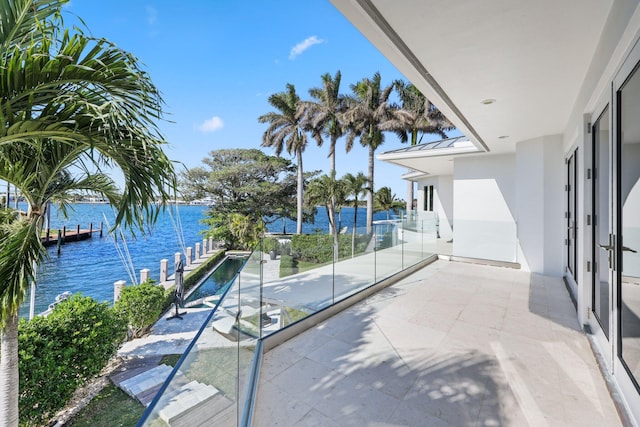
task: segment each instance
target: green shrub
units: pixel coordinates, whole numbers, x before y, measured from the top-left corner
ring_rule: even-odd
[[[313,234],[311,235],[293,235],[291,242],[291,251],[292,255],[302,261],[319,264],[327,263],[333,261],[333,236],[329,234]],[[349,234],[340,234],[338,237],[338,253],[340,259],[351,256],[352,236]],[[366,247],[367,235],[356,235],[355,247],[355,253],[361,253]]]
[[[148,281],[135,286],[127,286],[122,289],[119,300],[115,303],[114,308],[119,315],[128,323],[128,338],[136,338],[142,336],[152,324],[156,322],[162,314],[166,300],[165,291],[163,287],[154,285],[152,281]]]
[[[126,327],[122,321],[106,303],[100,303],[89,297],[75,295],[59,304],[48,317],[37,317],[30,321],[21,319],[19,326],[19,398],[20,422],[24,425],[42,425],[58,410],[62,408],[70,398],[77,387],[100,372],[125,336]]]
[[[268,253],[273,250],[277,253],[279,252],[280,247],[279,243],[277,239],[273,237],[269,237],[264,239],[263,240],[263,249],[262,249],[264,253]]]
[[[291,256],[287,255],[282,255],[280,261],[280,267],[283,268],[290,268],[288,269],[294,268],[298,266],[298,263],[296,259]]]

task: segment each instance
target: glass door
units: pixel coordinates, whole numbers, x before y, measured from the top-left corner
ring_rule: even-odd
[[[618,346],[619,356],[637,388],[640,377],[640,255],[638,251],[640,247],[640,62],[636,58],[632,70],[617,89],[615,94],[617,109],[616,165],[617,163],[615,205],[616,215],[615,220],[617,238],[612,243],[615,248],[616,275],[619,297],[619,331],[620,341]]]
[[[594,123],[592,127],[592,147],[593,151],[592,180],[593,207],[592,230],[593,252],[592,257],[593,263],[592,270],[592,311],[604,335],[608,341],[610,334],[610,310],[612,297],[613,265],[613,236],[611,226],[612,210],[611,177],[611,140],[609,107],[607,106]]]
[[[566,239],[567,245],[567,269],[571,274],[577,286],[578,280],[576,265],[577,253],[577,206],[577,157],[578,149],[576,149],[567,160],[567,184],[566,188],[567,202],[567,211],[566,218],[567,234]]]

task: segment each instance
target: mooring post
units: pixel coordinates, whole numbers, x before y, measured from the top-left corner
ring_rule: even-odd
[[[101,220],[100,225],[100,233],[99,237],[102,238],[103,236],[103,223]]]
[[[81,225],[77,224],[76,231],[76,240],[80,240],[80,226]]]
[[[57,255],[60,255],[61,252],[62,238],[63,240],[62,235],[60,228],[58,231],[57,242]]]
[[[202,256],[205,257],[208,252],[207,245],[207,239],[203,239],[202,246]]]
[[[195,244],[195,261],[198,261],[200,258],[200,243],[198,242],[196,243]]]
[[[149,280],[150,274],[150,270],[146,268],[140,270],[140,283],[143,283]]]
[[[114,282],[114,303],[115,303],[119,300],[122,289],[126,286],[126,281],[122,280],[121,280]]]
[[[193,248],[191,247],[187,247],[186,252],[186,263],[187,267],[190,267],[192,263],[192,258]]]
[[[168,260],[166,259],[161,259],[160,264],[160,275],[159,282],[161,283],[167,281],[168,277]]]
[[[176,252],[174,255],[174,276],[175,274],[175,269],[177,269],[177,267],[180,261],[182,261],[182,255],[180,252]]]
[[[63,226],[62,231],[62,239],[64,240],[66,236],[66,226]]]
[[[48,243],[50,239],[50,228],[47,227],[46,231],[45,242]]]
[[[214,249],[213,242],[213,238],[211,237],[208,238],[209,251],[213,251]]]
[[[92,223],[90,223],[89,232],[89,237],[92,238],[93,228]]]

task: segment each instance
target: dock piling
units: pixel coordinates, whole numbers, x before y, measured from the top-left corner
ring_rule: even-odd
[[[126,286],[126,281],[122,280],[121,280],[114,282],[114,304],[119,300],[122,289]]]
[[[160,275],[159,282],[161,283],[167,281],[168,277],[168,260],[166,259],[161,259],[160,264]]]
[[[150,274],[150,270],[146,268],[140,270],[140,283],[143,283],[149,280]]]
[[[186,252],[186,263],[187,267],[190,267],[192,263],[192,258],[193,248],[191,247],[187,247]]]

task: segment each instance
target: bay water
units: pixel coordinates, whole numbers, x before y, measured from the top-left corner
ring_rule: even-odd
[[[74,230],[79,224],[81,229],[88,229],[91,222],[95,231],[104,222],[104,238],[99,238],[96,232],[91,239],[63,244],[59,256],[55,246],[48,248],[48,258],[38,269],[35,297],[35,314],[42,312],[54,301],[56,296],[66,291],[90,296],[100,301],[113,302],[113,282],[124,279],[130,285],[133,281],[125,264],[133,265],[135,279],[139,280],[140,270],[146,268],[150,270],[150,278],[158,280],[160,272],[160,259],[169,259],[169,274],[173,273],[173,262],[176,251],[184,254],[184,247],[195,247],[195,242],[202,242],[202,233],[207,227],[201,221],[206,217],[207,207],[182,205],[169,207],[161,213],[154,227],[141,235],[138,231],[135,238],[125,231],[123,235],[116,233],[117,240],[108,233],[108,223],[113,225],[115,214],[108,204],[73,204],[65,217],[53,206],[50,227],[56,229],[66,226],[67,230]],[[303,233],[328,232],[328,218],[324,208],[318,208],[314,223],[303,223]],[[268,225],[269,232],[295,232],[295,221],[287,220],[285,225],[281,219]],[[342,208],[341,225],[350,231],[353,224],[353,208]],[[357,227],[364,226],[366,219],[366,209],[358,208]],[[29,312],[29,296],[27,294],[19,315],[26,317]],[[386,212],[374,213],[374,219],[386,219]]]

